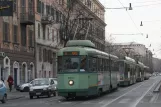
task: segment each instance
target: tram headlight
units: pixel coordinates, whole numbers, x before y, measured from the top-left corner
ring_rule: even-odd
[[[74,83],[73,79],[72,81],[71,79],[68,83],[70,84],[68,85],[73,85]]]

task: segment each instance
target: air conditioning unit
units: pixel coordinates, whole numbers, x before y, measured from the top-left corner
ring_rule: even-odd
[[[0,57],[5,57],[6,56],[4,52],[0,52]]]

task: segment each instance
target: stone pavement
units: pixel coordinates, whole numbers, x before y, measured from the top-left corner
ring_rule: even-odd
[[[10,92],[11,91],[7,90],[7,99],[10,100],[18,99],[27,97],[28,96],[28,92],[20,92],[15,89],[14,89]]]

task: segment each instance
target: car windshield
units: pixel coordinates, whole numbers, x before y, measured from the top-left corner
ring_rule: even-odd
[[[49,79],[37,79],[33,81],[33,86],[38,86],[49,85]]]

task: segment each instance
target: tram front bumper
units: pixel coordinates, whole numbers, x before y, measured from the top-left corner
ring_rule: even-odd
[[[58,94],[59,96],[70,97],[83,96],[87,96],[88,94],[88,89],[60,89],[59,91],[58,89]]]

